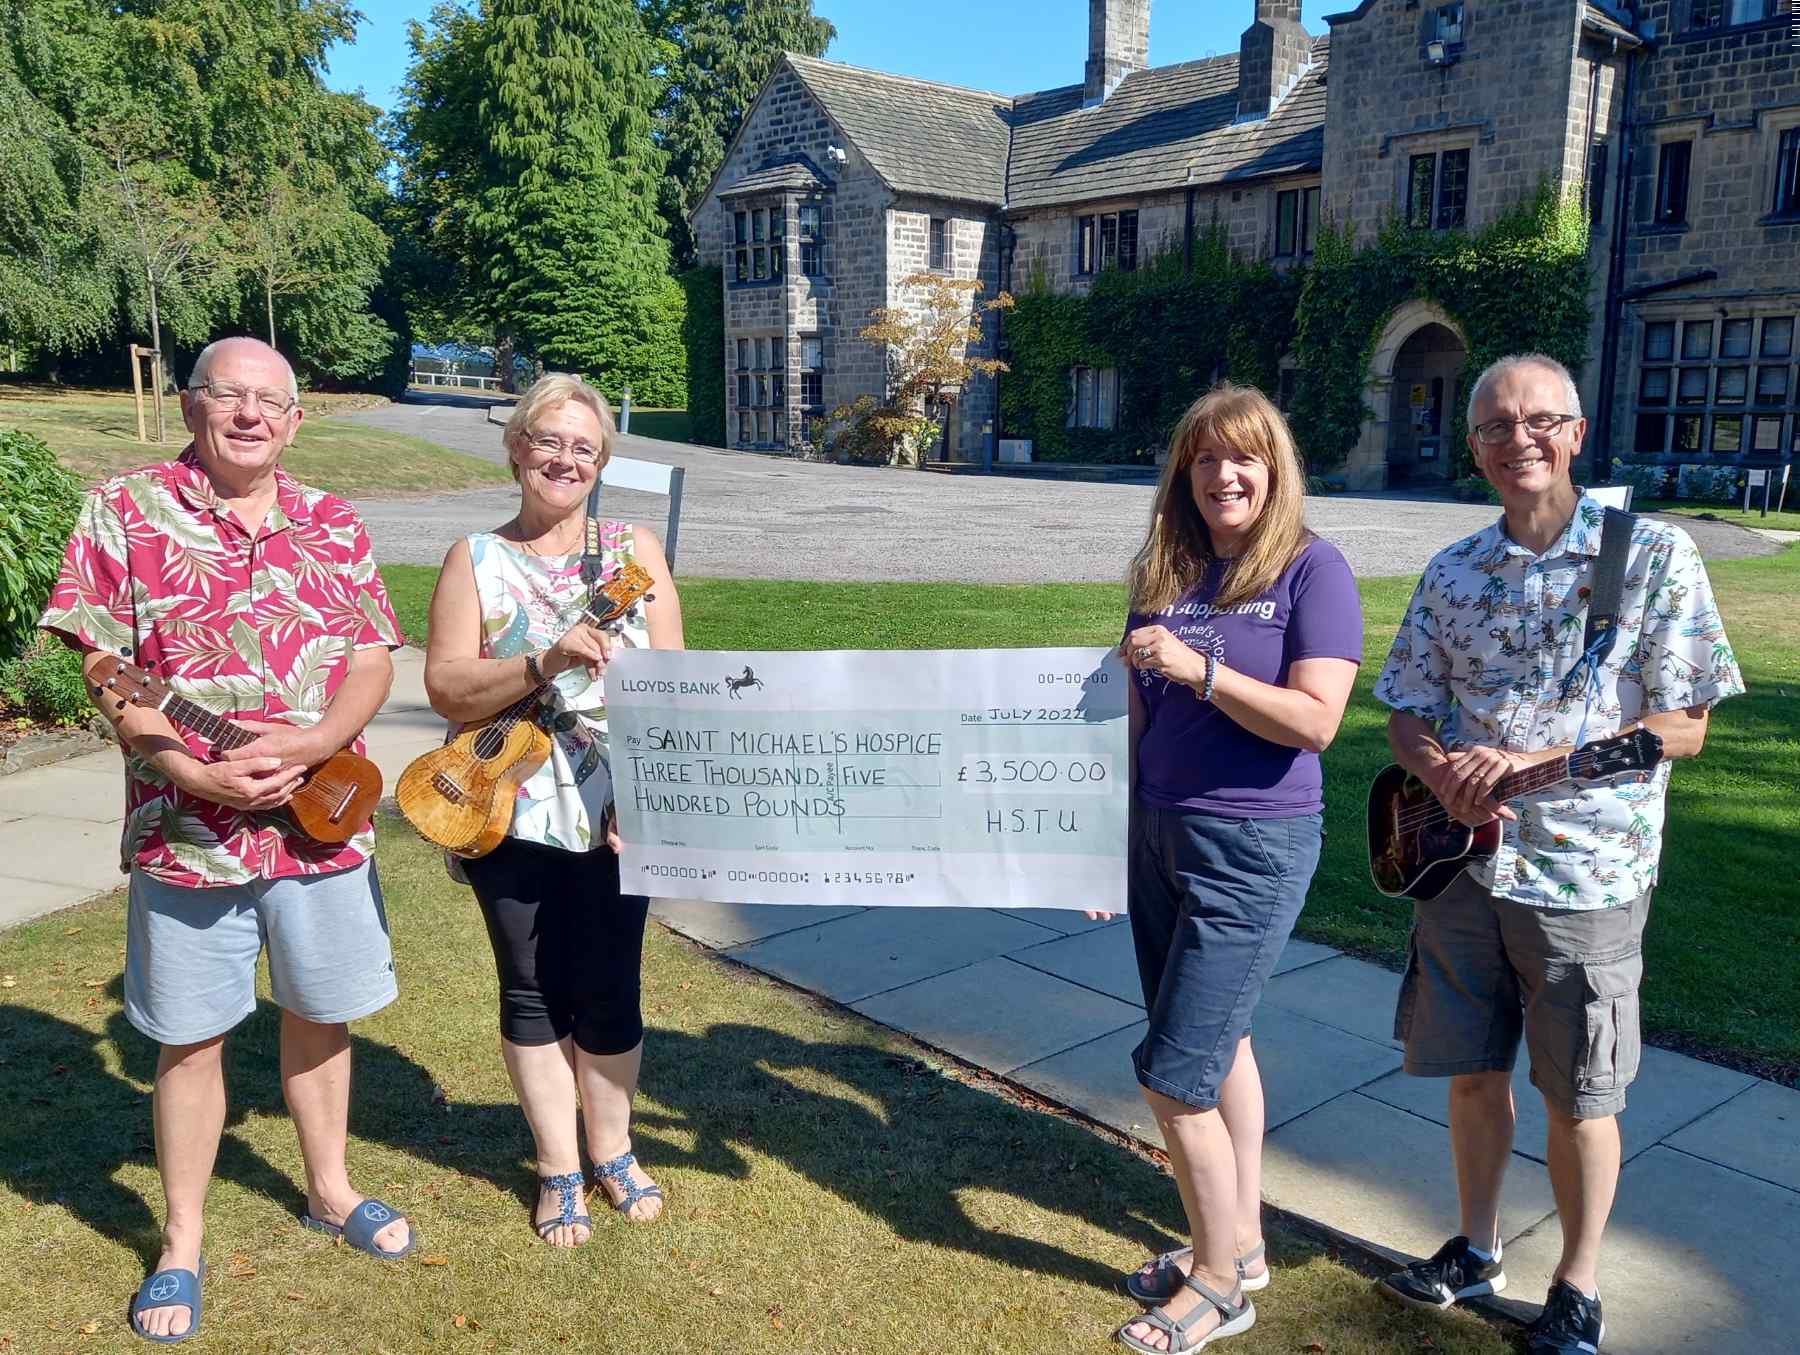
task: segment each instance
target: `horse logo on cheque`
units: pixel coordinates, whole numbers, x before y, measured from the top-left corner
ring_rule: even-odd
[[[762,689],[765,685],[754,673],[752,668],[747,665],[740,676],[727,676],[724,682],[731,700],[741,700],[741,691],[750,688]]]

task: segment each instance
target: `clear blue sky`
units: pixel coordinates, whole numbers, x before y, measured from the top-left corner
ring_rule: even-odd
[[[835,23],[839,35],[826,54],[829,59],[1012,95],[1081,81],[1086,53],[1088,3],[1079,0],[814,0],[814,10]],[[335,89],[358,89],[384,110],[392,105],[407,62],[406,21],[428,15],[431,0],[361,0],[366,18],[355,45],[332,50],[329,80]],[[1253,14],[1252,0],[1162,0],[1152,5],[1151,62],[1160,65],[1234,51]],[[1341,0],[1330,6],[1308,2],[1305,11],[1307,26],[1322,32],[1318,15],[1352,6]]]

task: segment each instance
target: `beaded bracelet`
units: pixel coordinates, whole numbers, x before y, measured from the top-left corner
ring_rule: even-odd
[[[538,653],[527,653],[524,657],[525,668],[529,679],[537,686],[543,686],[547,680],[540,666]]]
[[[1216,661],[1214,656],[1210,653],[1202,655],[1205,661],[1205,678],[1199,695],[1201,700],[1210,702],[1213,696],[1216,671]]]

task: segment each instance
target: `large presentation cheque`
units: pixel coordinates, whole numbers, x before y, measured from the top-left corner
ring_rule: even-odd
[[[726,902],[1124,909],[1127,810],[1126,675],[1114,652],[1098,647],[1001,650],[774,652],[622,651],[607,671],[609,743],[621,834],[623,891]]]

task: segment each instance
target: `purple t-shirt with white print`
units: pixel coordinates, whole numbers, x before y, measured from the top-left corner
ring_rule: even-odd
[[[1320,812],[1323,806],[1320,758],[1315,752],[1283,746],[1251,733],[1188,687],[1153,673],[1136,673],[1148,720],[1138,751],[1138,797],[1147,805],[1246,818],[1279,818]],[[1360,600],[1348,562],[1332,544],[1314,537],[1266,593],[1220,612],[1212,608],[1227,562],[1213,561],[1203,578],[1170,607],[1154,615],[1131,614],[1130,627],[1161,623],[1187,645],[1246,675],[1272,685],[1285,684],[1291,663],[1309,658],[1339,658],[1361,663],[1363,630]]]

